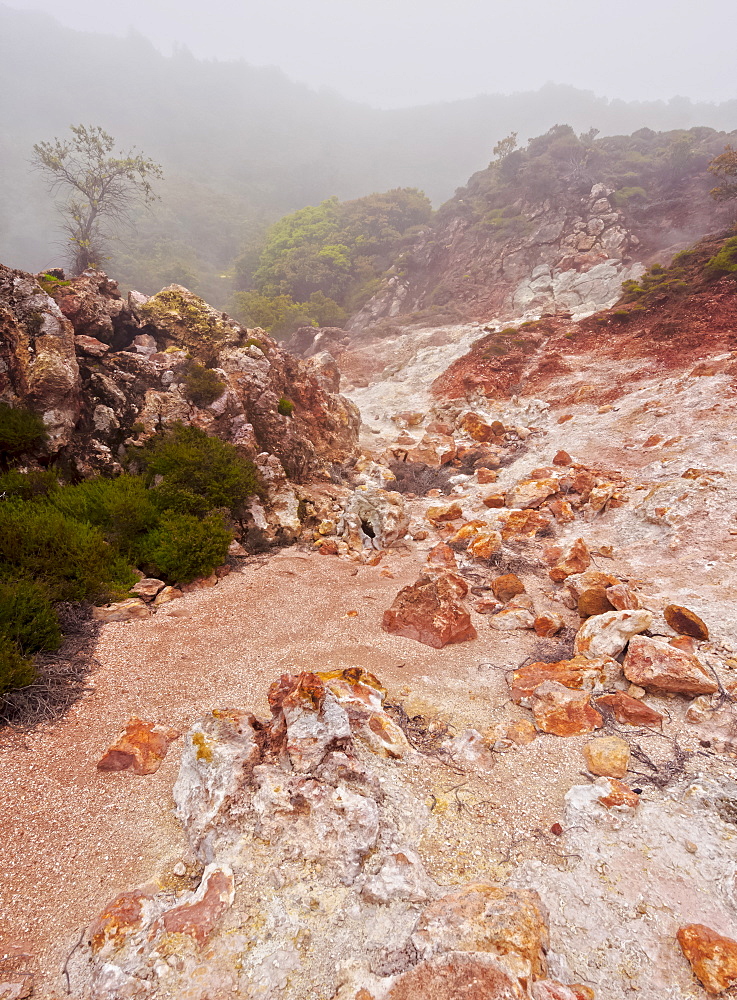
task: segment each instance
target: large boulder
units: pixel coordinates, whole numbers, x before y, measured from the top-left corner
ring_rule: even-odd
[[[452,575],[442,573],[436,576],[423,575],[413,584],[402,589],[395,599],[391,607],[384,612],[381,626],[385,631],[412,639],[436,648],[477,638],[477,634],[468,612],[459,598],[463,595],[465,584],[459,588],[460,579]]]

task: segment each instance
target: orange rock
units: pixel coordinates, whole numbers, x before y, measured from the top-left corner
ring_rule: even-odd
[[[338,555],[339,552],[337,542],[333,540],[322,539],[315,543],[315,547],[317,548],[320,555]]]
[[[606,596],[615,610],[632,610],[639,609],[641,605],[637,594],[629,587],[625,584],[619,583],[606,588]]]
[[[93,954],[103,950],[112,953],[123,945],[126,937],[130,932],[140,929],[145,922],[146,904],[152,901],[153,895],[141,890],[120,893],[92,922],[88,930],[88,936]]]
[[[498,472],[484,467],[481,467],[476,469],[477,480],[480,485],[485,485],[495,483],[498,477]]]
[[[676,637],[668,640],[669,644],[678,649],[690,654],[695,654],[698,649],[698,642],[690,636],[680,635]]]
[[[487,508],[494,509],[500,509],[506,507],[504,494],[488,494],[482,497],[482,501]]]
[[[635,726],[661,726],[664,718],[661,714],[637,699],[631,697],[623,691],[604,695],[596,699],[596,706],[605,706],[610,709],[618,722]]]
[[[468,552],[474,559],[485,560],[489,560],[492,556],[500,551],[502,547],[502,541],[500,533],[494,530],[487,530],[478,533],[468,547]]]
[[[535,510],[528,509],[524,510],[512,510],[506,515],[502,531],[502,538],[506,540],[512,537],[520,535],[532,537],[545,530],[549,530],[552,524],[551,518]]]
[[[478,413],[466,413],[461,421],[460,426],[463,431],[476,441],[483,442],[488,442],[496,435],[492,425],[489,425]]]
[[[639,807],[639,798],[635,792],[628,786],[616,778],[607,778],[608,788],[605,794],[599,797],[598,801],[607,808],[621,807],[625,807],[634,809]]]
[[[427,520],[431,522],[445,522],[455,520],[462,517],[462,508],[457,502],[446,505],[439,505],[429,507],[426,513]]]
[[[561,582],[571,575],[581,573],[587,569],[591,562],[590,552],[582,538],[578,538],[573,544],[563,559],[550,570],[549,575],[556,582]]]
[[[737,941],[719,934],[704,924],[689,924],[680,928],[677,934],[677,939],[683,953],[690,963],[694,974],[708,992],[714,994],[724,992],[737,982]]]
[[[491,585],[493,592],[498,599],[506,603],[519,594],[525,593],[525,587],[522,581],[514,573],[509,573],[498,577],[493,580]]]
[[[472,520],[462,525],[448,540],[448,544],[457,548],[466,548],[469,542],[478,535],[481,529],[487,529],[487,522],[480,520]]]
[[[219,918],[232,904],[234,896],[234,881],[232,872],[228,869],[215,866],[208,866],[201,883],[192,899],[169,910],[154,924],[153,932],[163,929],[166,933],[187,935],[201,945],[205,942],[212,932]]]
[[[519,985],[517,978],[509,973],[498,961],[486,955],[455,952],[421,962],[397,977],[388,994],[380,993],[387,1000],[475,1000],[524,1000],[526,994]],[[373,994],[362,988],[356,995],[356,1000],[376,1000]]]
[[[558,523],[569,523],[575,519],[575,514],[570,504],[567,500],[559,499],[553,499],[548,502],[547,508],[553,515]]]
[[[457,563],[455,554],[451,548],[446,543],[440,542],[429,551],[427,558],[427,563],[433,565],[438,565],[453,569],[457,568]]]
[[[545,955],[548,947],[548,930],[540,898],[535,891],[476,883],[460,888],[429,904],[418,919],[411,941],[423,959],[427,959],[438,953],[455,952],[480,952],[499,958],[508,970],[519,978],[528,980],[544,978],[547,970]]]
[[[586,589],[582,592],[578,600],[578,613],[581,618],[587,618],[596,615],[604,614],[614,609],[608,598],[606,589],[602,587],[595,587]]]
[[[709,636],[708,628],[701,618],[687,608],[674,605],[670,605],[664,609],[664,616],[668,625],[680,635],[686,635],[702,641],[708,640]]]
[[[429,537],[429,533],[423,529],[412,531],[412,536],[413,540],[417,541],[421,541],[425,540]]]
[[[97,769],[104,771],[118,771],[131,768],[135,774],[144,775],[155,773],[166,755],[170,744],[181,735],[177,730],[144,722],[133,716],[129,721],[124,732],[108,750],[97,764]]]
[[[536,616],[533,627],[537,635],[543,637],[551,637],[559,633],[563,627],[563,619],[559,615],[552,613]]]
[[[481,600],[474,606],[474,610],[479,614],[488,615],[496,614],[501,608],[500,603],[495,600]]]
[[[582,573],[570,575],[565,582],[566,590],[574,597],[576,604],[583,593],[588,590],[593,589],[604,590],[610,586],[619,582],[615,577],[597,570],[589,570]],[[613,610],[612,607],[607,610]]]
[[[630,749],[627,742],[616,736],[604,736],[591,741],[584,748],[583,753],[587,762],[588,769],[592,774],[620,779],[624,777],[629,767],[630,755]]]
[[[559,450],[556,454],[553,459],[553,464],[560,466],[570,466],[572,462],[571,456],[564,450]]]
[[[532,723],[527,719],[519,719],[509,725],[506,730],[505,737],[517,745],[530,745],[537,737],[537,731]]]
[[[718,689],[718,685],[713,677],[696,657],[674,647],[664,640],[637,636],[630,640],[623,666],[625,676],[632,682],[650,691],[663,692],[673,692],[692,696],[715,693]]]
[[[590,694],[586,691],[575,691],[555,681],[545,681],[534,689],[531,699],[531,706],[537,727],[541,731],[564,737],[575,735],[581,735],[592,732],[603,724],[603,717],[590,705]]]
[[[459,587],[449,573],[438,577],[422,576],[413,584],[402,589],[395,598],[391,608],[384,612],[382,623],[384,631],[409,638],[436,648],[477,638],[477,633],[471,621],[469,612],[458,601]],[[459,580],[465,588],[465,581]]]
[[[522,509],[538,508],[548,497],[558,492],[559,484],[557,479],[547,478],[539,480],[529,480],[518,483],[506,496],[506,505],[511,508]]]
[[[512,673],[511,696],[513,701],[518,704],[527,704],[538,686],[548,681],[553,681],[570,689],[591,691],[597,683],[605,683],[609,675],[618,668],[618,664],[607,657],[594,660],[581,656],[572,659],[553,662],[536,662],[517,669]]]

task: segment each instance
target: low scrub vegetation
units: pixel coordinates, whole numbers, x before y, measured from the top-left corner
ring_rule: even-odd
[[[7,471],[0,479],[0,693],[33,682],[33,653],[57,649],[62,638],[55,604],[69,601],[103,602],[124,597],[136,581],[135,567],[175,585],[208,575],[226,559],[234,521],[242,519],[249,498],[262,490],[255,467],[231,446],[195,428],[178,425],[152,439],[130,461],[130,471],[113,479],[99,478],[63,486],[52,471]]]

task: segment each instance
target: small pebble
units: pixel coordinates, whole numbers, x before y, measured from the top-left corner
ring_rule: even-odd
[[[185,864],[180,860],[173,868],[173,872],[176,876],[181,877],[186,874],[186,868]]]

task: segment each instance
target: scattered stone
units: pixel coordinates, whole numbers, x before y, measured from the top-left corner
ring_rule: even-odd
[[[528,719],[518,719],[508,725],[505,731],[505,738],[518,745],[529,745],[536,739],[538,734],[536,729],[532,722]]]
[[[403,901],[415,903],[426,902],[436,895],[436,885],[428,875],[419,857],[416,852],[406,849],[392,853],[387,856],[377,874],[367,878],[361,889],[361,895],[369,903],[384,905],[397,901]]]
[[[502,529],[502,537],[505,541],[516,536],[534,537],[541,532],[549,531],[553,523],[551,517],[531,508],[524,510],[511,510],[505,517]]]
[[[705,723],[714,713],[715,707],[712,703],[711,697],[706,695],[700,695],[693,700],[686,711],[686,720],[693,723]]]
[[[546,613],[535,618],[533,625],[535,631],[538,636],[545,637],[552,637],[559,633],[563,627],[564,623],[562,617],[554,613]]]
[[[508,631],[520,629],[526,630],[534,627],[535,616],[525,607],[516,606],[513,600],[501,611],[490,618],[489,624],[492,629],[503,631]]]
[[[477,613],[484,615],[491,615],[496,613],[501,610],[502,606],[498,601],[491,599],[487,599],[478,602],[475,604],[474,609]]]
[[[617,610],[638,610],[641,606],[638,596],[632,589],[625,584],[621,583],[606,587],[606,595],[613,608]]]
[[[556,498],[548,502],[547,508],[553,515],[558,523],[566,524],[572,522],[575,518],[575,514],[571,505],[567,500]]]
[[[178,877],[184,877],[186,874],[186,866],[183,861],[180,860],[174,865],[172,870],[174,875]]]
[[[157,608],[161,607],[163,605],[179,599],[184,596],[183,592],[179,589],[170,586],[166,586],[157,595],[153,602],[153,606]]]
[[[122,622],[150,617],[151,610],[142,599],[132,598],[103,607],[92,608],[92,620],[106,623],[113,622]]]
[[[573,690],[591,692],[597,688],[601,689],[611,685],[621,672],[621,668],[616,660],[608,657],[602,657],[594,660],[578,655],[572,659],[553,662],[536,662],[517,669],[512,673],[511,696],[515,703],[530,707],[530,700],[537,687],[547,681],[553,681]]]
[[[148,602],[153,600],[157,595],[166,585],[164,581],[153,578],[144,578],[137,583],[131,588],[131,592]]]
[[[715,693],[718,689],[718,683],[695,656],[682,651],[672,646],[665,640],[638,636],[630,641],[623,665],[625,676],[632,682],[650,691],[661,692],[673,692],[692,696]]]
[[[568,452],[564,450],[559,450],[553,458],[553,464],[559,466],[570,466],[572,463],[572,459]]]
[[[132,717],[126,726],[125,730],[106,752],[97,765],[97,769],[103,771],[120,771],[130,768],[135,774],[146,775],[155,773],[159,768],[168,751],[169,745],[181,735],[178,730],[145,722],[136,717]]]
[[[607,613],[615,609],[609,600],[606,588],[591,588],[583,591],[578,600],[578,613],[581,618],[587,618]]]
[[[511,600],[518,595],[525,591],[525,587],[523,583],[517,575],[513,573],[509,573],[498,577],[493,580],[491,585],[493,592],[498,599],[505,603]]]
[[[698,640],[705,641],[709,639],[709,629],[699,616],[685,607],[670,605],[664,609],[664,616],[667,623],[676,633],[692,637]]]
[[[583,751],[589,770],[592,774],[620,779],[624,777],[629,767],[630,749],[627,742],[615,736],[597,738],[586,745]]]
[[[688,924],[678,930],[677,939],[683,953],[691,965],[694,974],[708,992],[714,994],[723,993],[737,982],[737,941],[719,934],[704,924]]]
[[[484,531],[479,531],[470,543],[468,547],[468,552],[474,559],[488,561],[494,555],[501,551],[502,545],[502,541],[501,534],[497,531],[489,529]]]
[[[539,507],[548,497],[559,491],[559,485],[557,479],[546,478],[548,479],[526,481],[520,483],[506,494],[506,504],[509,508],[526,509]]]
[[[652,623],[652,615],[643,609],[632,611],[618,611],[592,617],[586,620],[577,633],[574,644],[574,654],[596,658],[602,656],[616,657],[621,653],[632,637],[648,629]]]
[[[571,575],[584,572],[591,563],[590,553],[588,547],[582,538],[578,538],[573,544],[566,555],[549,572],[551,579],[556,582],[561,582]]]
[[[463,515],[461,506],[457,502],[446,505],[440,505],[430,506],[426,513],[426,519],[432,523],[440,523],[460,519]]]
[[[545,681],[534,689],[531,699],[531,706],[537,727],[540,731],[564,737],[589,733],[602,726],[604,718],[590,705],[590,694],[586,691],[574,691],[555,681]]]
[[[474,440],[480,442],[487,442],[493,439],[496,435],[493,426],[488,424],[479,414],[471,412],[464,415],[459,424],[460,428]]]
[[[498,471],[482,467],[481,467],[476,469],[477,480],[480,485],[488,485],[496,482],[498,477]]]
[[[400,591],[390,609],[384,612],[381,626],[385,631],[412,639],[436,648],[477,638],[477,633],[471,622],[470,614],[458,599],[458,586],[446,574],[437,577],[421,576],[415,583],[404,588]]]
[[[617,692],[604,695],[596,699],[596,706],[605,706],[610,709],[618,722],[635,726],[661,727],[664,719],[663,715],[648,706],[641,701],[623,692]]]
[[[506,506],[505,494],[495,493],[493,494],[488,494],[482,497],[482,502],[487,508],[494,509],[500,509]]]
[[[426,562],[430,565],[435,566],[441,566],[452,569],[457,569],[457,563],[454,551],[447,544],[440,542],[429,551]]]

